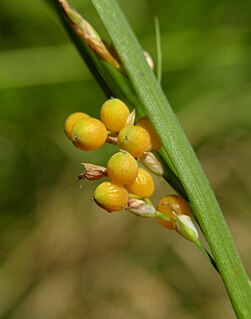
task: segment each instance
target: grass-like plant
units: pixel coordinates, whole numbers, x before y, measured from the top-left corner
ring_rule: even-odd
[[[164,177],[173,187],[179,193],[189,200],[195,217],[208,243],[213,257],[208,254],[198,242],[196,243],[214,265],[222,278],[236,314],[239,319],[251,319],[251,289],[249,280],[238,254],[232,238],[214,194],[195,154],[180,125],[167,99],[162,90],[160,83],[161,72],[159,66],[157,78],[149,67],[142,50],[122,11],[115,0],[91,0],[110,37],[118,58],[114,56],[89,23],[87,22],[63,0],[50,0],[60,17],[63,24],[93,75],[103,89],[107,97],[114,96],[119,98],[136,108],[138,114],[148,116],[156,130],[163,145],[158,155],[165,167]]]

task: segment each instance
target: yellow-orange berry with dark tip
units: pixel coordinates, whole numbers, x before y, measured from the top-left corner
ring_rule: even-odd
[[[131,193],[137,195],[141,197],[151,197],[154,191],[154,181],[152,177],[145,169],[141,168],[139,168],[138,173],[136,179],[126,186],[126,188],[130,194]]]
[[[88,114],[80,112],[76,112],[68,116],[64,124],[64,129],[65,133],[70,140],[72,140],[72,128],[73,126],[78,120],[86,118],[90,118],[90,116]]]
[[[191,216],[191,212],[189,207],[186,201],[181,196],[175,195],[168,195],[161,199],[157,206],[157,210],[171,219],[173,221],[166,221],[160,218],[158,218],[159,223],[166,228],[172,229],[176,229],[175,222],[175,216],[173,212],[174,212],[178,215],[186,215]]]
[[[122,210],[127,206],[128,200],[128,193],[125,187],[117,185],[117,184],[110,182],[102,182],[96,189],[94,193],[94,199],[97,204],[104,209],[109,212],[118,211]]]
[[[151,142],[150,137],[147,131],[143,128],[139,126],[131,125],[132,126],[127,126],[123,128],[120,132],[118,136],[118,147],[121,149],[125,150],[135,157],[139,157],[143,152],[148,151],[151,149]]]
[[[133,181],[136,177],[138,173],[138,164],[134,157],[129,153],[125,151],[120,151],[112,156],[109,160],[106,167],[108,176],[112,182],[116,183],[117,184],[126,185]]]
[[[73,138],[73,144],[80,149],[85,151],[89,151],[97,149],[105,143],[107,136],[107,131],[103,123],[97,119],[93,118],[84,118],[86,119],[81,119],[76,122],[73,126],[71,134],[72,134]]]
[[[102,106],[100,112],[100,117],[106,128],[112,132],[118,133],[125,125],[130,112],[126,104],[124,103],[120,100],[116,98],[114,98],[107,100]]]
[[[144,117],[140,118],[136,124],[136,125],[144,128],[145,129],[146,129],[150,136],[151,142],[151,149],[154,150],[158,150],[160,149],[162,145],[160,140],[156,132],[151,123],[147,117]]]

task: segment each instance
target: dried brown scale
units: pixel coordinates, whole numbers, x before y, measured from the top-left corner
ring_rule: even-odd
[[[92,51],[96,53],[100,58],[111,64],[114,68],[119,69],[120,65],[118,61],[114,58],[98,34],[90,24],[75,10],[64,0],[58,0],[58,2],[61,6],[65,14],[69,20],[72,26],[81,39],[85,41]]]
[[[85,170],[79,175],[78,176],[79,180],[84,179],[91,180],[97,180],[102,178],[106,176],[107,176],[107,171],[105,167],[99,166],[92,164],[86,163],[82,163],[82,164],[85,168]]]

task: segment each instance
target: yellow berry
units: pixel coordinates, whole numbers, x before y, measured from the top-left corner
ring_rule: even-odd
[[[128,200],[128,193],[126,189],[122,186],[117,185],[111,182],[102,182],[96,189],[94,193],[94,199],[97,204],[101,207],[109,212],[122,210],[123,209],[127,206]]]
[[[126,104],[124,103],[120,100],[116,98],[114,98],[107,100],[102,106],[100,112],[100,117],[102,122],[103,122],[107,129],[113,132],[119,132],[125,125],[130,112]]]
[[[142,127],[147,130],[148,134],[150,135],[151,143],[151,149],[154,150],[159,150],[162,145],[160,140],[156,132],[151,123],[147,117],[142,117],[144,118],[140,118],[136,124],[138,126]]]
[[[90,116],[88,114],[80,112],[76,112],[68,116],[64,124],[64,129],[65,133],[70,140],[72,140],[72,133],[71,135],[73,125],[80,119],[86,118],[90,118]]]
[[[139,157],[143,152],[150,150],[151,146],[150,136],[149,135],[147,131],[143,128],[139,126],[131,125],[132,126],[127,126],[123,128],[120,132],[118,136],[118,147],[121,149],[125,150],[131,154],[135,157]]]
[[[73,143],[75,146],[85,151],[95,150],[104,144],[106,140],[107,136],[107,131],[103,123],[97,119],[93,118],[86,118],[78,120],[75,124],[74,124],[72,129]]]
[[[157,206],[157,210],[170,218],[173,221],[164,221],[163,219],[159,218],[158,219],[159,223],[166,228],[173,229],[175,229],[175,221],[176,219],[174,213],[173,215],[173,211],[178,215],[186,215],[191,216],[191,212],[189,207],[187,203],[181,196],[175,195],[168,195],[161,199]]]
[[[154,191],[154,182],[152,177],[147,171],[142,168],[139,168],[137,176],[131,183],[126,186],[128,192],[142,197],[151,197]]]
[[[138,164],[134,157],[129,153],[125,151],[120,151],[112,156],[109,160],[107,164],[107,170],[108,176],[112,182],[116,183],[117,184],[126,185],[128,184],[136,178],[138,171]]]

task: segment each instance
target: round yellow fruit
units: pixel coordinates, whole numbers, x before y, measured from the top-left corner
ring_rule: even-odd
[[[139,126],[131,125],[132,126],[127,126],[123,128],[120,132],[118,136],[118,147],[121,149],[125,150],[130,153],[133,157],[139,157],[143,152],[148,151],[151,149],[151,142],[150,137],[147,131],[143,128]]]
[[[100,116],[101,120],[109,131],[116,133],[119,132],[125,125],[130,112],[126,104],[124,103],[120,100],[116,98],[114,98],[107,100],[102,106],[100,112]]]
[[[105,143],[107,136],[107,131],[103,123],[97,119],[93,118],[85,118],[77,121],[73,126],[71,134],[72,134],[73,138],[73,144],[80,149],[84,150],[85,151],[89,151],[97,149]]]
[[[131,183],[126,186],[126,188],[130,194],[131,193],[142,197],[151,197],[154,191],[154,181],[152,177],[145,169],[141,168],[139,168],[137,176]]]
[[[129,153],[125,151],[120,151],[112,156],[109,160],[107,164],[107,170],[108,176],[112,182],[116,183],[117,184],[126,185],[133,181],[136,177],[138,173],[138,164],[134,157]]]
[[[90,116],[88,114],[80,112],[76,112],[68,116],[64,124],[64,130],[67,137],[71,140],[72,140],[72,128],[75,123],[79,120],[85,118],[90,118]]]
[[[120,186],[111,182],[102,182],[96,189],[94,193],[94,199],[97,204],[101,207],[109,212],[118,211],[122,210],[127,206],[128,200],[128,193],[126,189],[122,186]]]

